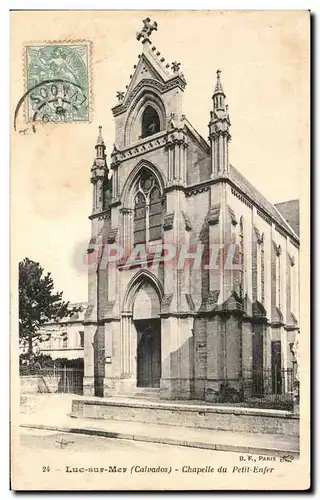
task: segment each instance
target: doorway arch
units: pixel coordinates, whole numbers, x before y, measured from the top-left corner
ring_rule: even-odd
[[[130,376],[135,379],[135,386],[141,388],[159,388],[161,376],[161,330],[160,307],[163,294],[161,285],[158,279],[146,270],[141,270],[129,283],[123,306],[121,335],[122,333],[122,345],[127,352],[122,351],[123,361],[122,366],[130,366]]]
[[[149,281],[145,281],[140,288],[135,297],[133,308],[133,323],[137,333],[137,348],[136,355],[137,365],[136,369],[137,377],[137,387],[160,387],[161,369],[161,331],[160,308],[160,303],[158,295],[156,291]]]

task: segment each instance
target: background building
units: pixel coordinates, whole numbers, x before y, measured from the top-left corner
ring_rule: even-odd
[[[83,309],[70,317],[64,318],[57,322],[50,322],[43,326],[39,332],[40,336],[38,340],[35,341],[34,351],[40,354],[52,356],[52,359],[65,358],[70,360],[84,357],[84,330],[83,323],[84,315],[87,305],[86,301],[85,302],[70,304],[70,308],[77,307],[77,308],[81,307]],[[27,346],[20,346],[20,353],[27,351]]]

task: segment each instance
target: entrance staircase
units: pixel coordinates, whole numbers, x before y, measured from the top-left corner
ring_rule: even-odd
[[[160,388],[146,387],[147,388],[141,387],[137,387],[136,389],[131,392],[126,394],[122,394],[121,397],[123,397],[135,399],[141,399],[151,401],[156,401],[160,400]]]

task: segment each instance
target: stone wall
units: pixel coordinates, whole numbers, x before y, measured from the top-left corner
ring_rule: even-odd
[[[32,376],[20,376],[20,393],[23,394],[48,393],[54,393],[58,392],[59,377],[46,377],[38,375]]]
[[[263,434],[275,434],[293,436],[299,436],[299,416],[284,411],[251,409],[232,407],[216,407],[204,405],[193,405],[181,404],[140,402],[124,403],[74,399],[72,403],[72,416],[81,418],[104,419],[153,423],[169,425],[241,432],[249,432]]]

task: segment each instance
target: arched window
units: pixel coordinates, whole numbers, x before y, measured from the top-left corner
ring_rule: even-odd
[[[142,243],[146,242],[146,201],[144,195],[140,192],[138,192],[135,198],[134,221],[134,244]]]
[[[240,298],[244,298],[244,274],[245,270],[244,255],[244,223],[243,216],[241,216],[240,221],[240,226],[239,239],[240,239],[239,243],[239,247],[240,279]]]
[[[162,238],[162,199],[160,189],[156,179],[149,170],[144,170],[140,176],[137,185],[137,192],[135,197],[134,218],[134,244],[144,243],[157,240]]]
[[[264,294],[265,296],[264,283],[265,279],[264,278],[264,237],[263,233],[261,238],[258,242],[258,248],[259,246],[258,253],[259,263],[258,267],[259,271],[259,282],[260,280],[259,287],[259,295],[258,299],[263,305],[264,303]]]
[[[141,136],[142,138],[150,136],[160,131],[160,120],[157,112],[152,106],[148,105],[143,113],[142,120],[142,132]]]

